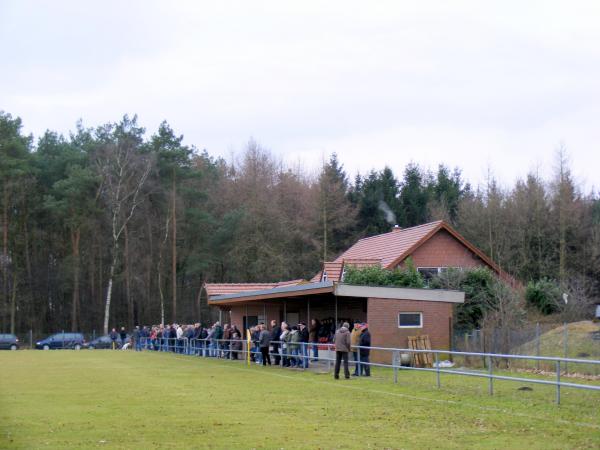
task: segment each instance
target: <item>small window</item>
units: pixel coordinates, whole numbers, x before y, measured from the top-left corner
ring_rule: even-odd
[[[437,267],[419,267],[417,270],[423,277],[425,281],[428,281],[439,274],[441,268]]]
[[[398,318],[398,328],[422,328],[422,312],[402,312],[404,313],[399,313]]]

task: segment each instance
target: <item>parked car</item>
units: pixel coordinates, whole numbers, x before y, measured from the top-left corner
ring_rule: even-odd
[[[105,335],[97,338],[93,340],[88,343],[84,344],[84,348],[93,349],[112,349],[112,341],[109,335]],[[121,348],[123,344],[119,336],[116,341],[117,348]],[[131,341],[130,335],[127,335],[125,340],[125,344]]]
[[[17,337],[13,334],[0,334],[0,350],[17,350],[19,347],[19,341]]]
[[[80,333],[56,333],[40,341],[36,342],[35,347],[37,349],[49,350],[50,349],[73,349],[78,350],[83,347],[85,341],[83,335]]]

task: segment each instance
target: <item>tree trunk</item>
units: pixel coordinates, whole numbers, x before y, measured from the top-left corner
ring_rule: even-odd
[[[110,314],[110,310],[112,291],[114,275],[117,262],[117,256],[118,246],[116,243],[113,247],[113,256],[110,268],[110,270],[107,291],[106,295],[105,308],[103,327],[104,335],[108,334],[108,327]]]
[[[80,238],[80,229],[79,227],[71,231],[72,250],[73,262],[73,283],[71,319],[71,331],[74,332],[78,331],[78,319],[77,321],[79,306],[79,277],[80,271],[79,262],[80,248],[79,250]]]
[[[129,227],[125,226],[124,231],[125,247],[124,252],[125,274],[125,286],[128,316],[128,325],[129,329],[133,329],[134,324],[133,321],[134,317],[133,316],[134,312],[133,303],[131,296],[130,282],[129,259],[129,247],[128,232],[128,228]]]
[[[11,298],[10,319],[10,333],[15,334],[15,330],[16,328],[15,324],[16,314],[16,309],[17,287],[17,275],[16,270],[13,273],[12,294]]]
[[[324,199],[323,208],[323,264],[328,261],[327,260],[327,210],[326,199]]]
[[[3,198],[3,242],[2,259],[0,263],[2,267],[2,273],[3,281],[2,286],[3,294],[2,307],[0,313],[2,330],[5,330],[6,310],[9,302],[8,293],[8,229],[9,225],[8,220],[8,207],[9,191],[8,182],[4,181]]]
[[[176,221],[176,182],[175,169],[173,169],[172,182],[172,321],[175,322],[177,315],[177,264],[176,241],[177,236]]]

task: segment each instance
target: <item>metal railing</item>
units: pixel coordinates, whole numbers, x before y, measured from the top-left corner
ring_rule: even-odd
[[[560,378],[566,363],[600,365],[600,360],[503,354],[441,350],[425,350],[377,347],[353,346],[353,360],[348,363],[354,367],[354,375],[361,376],[370,372],[370,367],[390,368],[393,372],[394,383],[398,383],[398,373],[403,370],[411,370],[435,373],[437,388],[441,388],[441,374],[488,378],[488,395],[494,395],[494,380],[521,382],[555,386],[556,392],[555,402],[560,405],[562,387],[596,391],[600,391],[600,385],[565,382]],[[246,340],[167,338],[142,338],[131,347],[137,350],[170,352],[194,356],[219,358],[233,360],[251,361],[263,365],[263,353],[257,343],[252,342],[249,349]],[[329,356],[335,351],[335,344],[272,341],[267,354],[271,360],[271,364],[304,369],[310,368],[311,361],[326,363],[327,371],[331,371],[331,363],[337,360]],[[494,367],[501,360],[520,360],[543,361],[553,363],[555,368],[555,379],[529,378],[502,374],[494,371]],[[484,358],[486,370],[482,371],[467,370],[463,368],[454,369],[441,366],[440,355],[452,355],[452,357],[473,357]],[[419,367],[401,362],[401,355],[411,355],[426,354],[433,355],[432,367]],[[369,357],[372,350],[389,355],[390,363],[371,362]],[[323,356],[323,348],[326,348],[327,356]]]

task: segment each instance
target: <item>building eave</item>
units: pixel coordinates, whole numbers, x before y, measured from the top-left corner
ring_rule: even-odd
[[[231,294],[216,296],[208,299],[208,304],[216,306],[225,305],[247,301],[252,301],[273,299],[285,297],[294,297],[306,295],[311,295],[327,293],[333,293],[334,289],[334,283],[330,281],[325,282],[312,283],[268,289]]]

